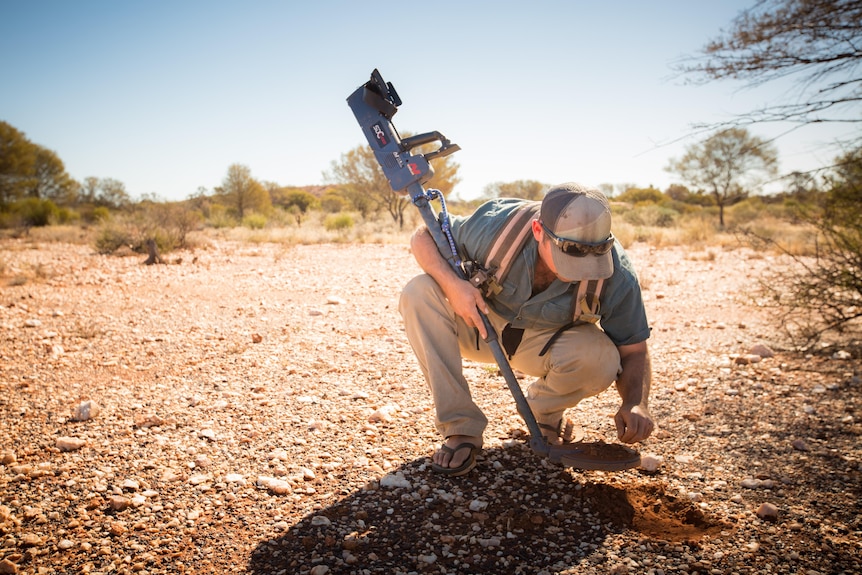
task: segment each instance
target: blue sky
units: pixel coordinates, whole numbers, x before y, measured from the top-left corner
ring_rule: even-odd
[[[530,179],[551,183],[572,180],[594,185],[606,183],[664,187],[677,180],[664,170],[670,158],[682,155],[692,123],[721,120],[772,101],[786,85],[751,91],[729,82],[690,87],[672,76],[671,63],[698,50],[752,1],[505,1],[369,2],[307,1],[95,1],[0,0],[0,118],[59,155],[71,176],[79,180],[89,176],[120,180],[134,199],[148,193],[172,201],[221,184],[231,163],[246,164],[256,179],[297,186],[322,184],[331,163],[365,140],[345,100],[377,67],[405,101],[393,121],[400,132],[440,131],[462,148],[455,156],[462,180],[454,192],[463,199],[477,196],[491,182]],[[826,127],[778,140],[782,170],[809,169],[829,163],[834,155],[816,151],[833,135]],[[753,127],[754,135],[769,138],[784,127]]]

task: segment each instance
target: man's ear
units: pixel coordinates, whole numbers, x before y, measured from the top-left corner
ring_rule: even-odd
[[[540,222],[535,218],[531,223],[531,227],[534,237],[540,244],[544,236],[544,231]]]

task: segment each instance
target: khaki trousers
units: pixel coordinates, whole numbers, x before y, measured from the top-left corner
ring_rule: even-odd
[[[468,384],[463,375],[462,358],[485,363],[496,363],[490,347],[452,310],[437,283],[429,276],[424,274],[415,277],[405,286],[400,297],[399,310],[405,322],[406,333],[430,389],[436,410],[436,428],[443,437],[455,435],[482,436],[488,420],[472,399]],[[513,368],[537,378],[528,388],[526,398],[538,422],[556,425],[567,408],[574,407],[583,399],[604,391],[616,380],[621,368],[618,350],[608,337],[594,324],[583,324],[565,331],[542,357],[539,353],[557,329],[526,329],[520,345],[509,361]],[[489,319],[499,335],[506,324],[506,320],[491,312]]]

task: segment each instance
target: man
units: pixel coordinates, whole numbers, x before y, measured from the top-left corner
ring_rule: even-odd
[[[462,357],[491,364],[496,360],[485,340],[487,334],[479,310],[486,315],[504,341],[512,367],[537,378],[527,389],[527,400],[547,440],[556,444],[572,440],[564,418],[565,410],[609,387],[614,381],[623,403],[614,418],[619,440],[630,444],[646,439],[655,428],[648,406],[651,371],[646,341],[650,332],[636,275],[626,254],[611,234],[611,212],[606,198],[597,190],[573,182],[552,187],[543,198],[536,218],[529,220],[529,239],[513,259],[499,289],[488,291],[486,296],[470,282],[461,278],[441,255],[427,227],[420,227],[411,238],[412,253],[425,273],[412,279],[402,291],[399,308],[405,322],[406,332],[431,391],[436,410],[436,427],[446,441],[432,457],[432,470],[455,477],[469,472],[475,465],[487,419],[473,401],[462,371]],[[522,199],[496,199],[483,204],[471,216],[452,218],[451,232],[464,261],[484,262],[496,237],[515,211],[528,204]],[[592,280],[602,280],[601,293],[586,298],[578,287]],[[588,298],[593,304],[592,314],[578,313]]]

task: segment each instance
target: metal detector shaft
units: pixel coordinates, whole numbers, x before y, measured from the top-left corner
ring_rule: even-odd
[[[489,346],[511,393],[515,401],[517,409],[527,426],[531,436],[530,447],[538,454],[548,456],[551,451],[551,447],[543,437],[537,421],[519,385],[502,347],[495,329],[485,314],[480,311],[480,315],[487,333],[486,342]],[[450,265],[461,278],[465,279],[463,270],[456,263],[450,254],[447,258],[448,242],[442,231],[438,220],[421,184],[416,183],[408,186],[406,190],[417,207],[442,256],[448,260]]]

